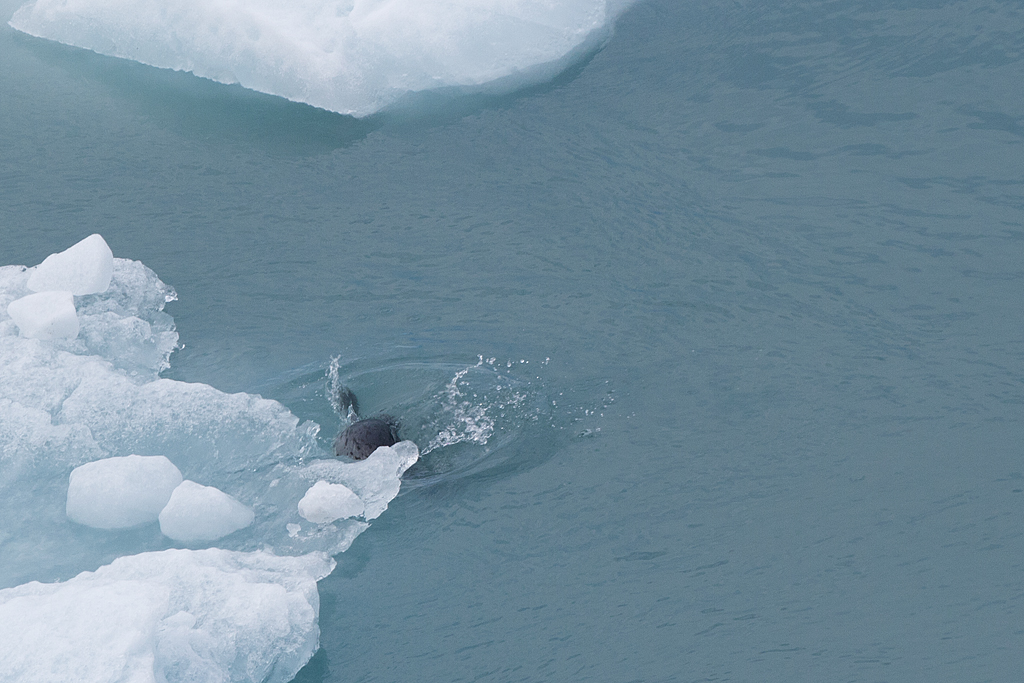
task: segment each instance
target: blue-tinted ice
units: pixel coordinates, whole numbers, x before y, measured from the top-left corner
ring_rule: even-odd
[[[288,681],[316,650],[318,604],[315,583],[334,567],[329,556],[344,551],[399,491],[401,474],[420,456],[415,444],[403,441],[355,464],[334,459],[317,444],[318,424],[301,421],[278,402],[247,394],[225,394],[210,386],[159,378],[179,340],[172,319],[162,309],[176,294],[142,263],[114,258],[109,287],[103,292],[73,298],[81,333],[51,340],[28,338],[6,312],[10,303],[31,294],[27,284],[35,270],[15,265],[0,268],[0,539],[4,560],[0,568],[0,634],[0,660],[17,681],[87,670],[110,680],[187,680],[196,670],[223,681]],[[336,514],[300,514],[299,503],[315,483],[348,490],[360,504],[332,508]],[[74,469],[95,462],[79,471],[69,499],[69,477]],[[218,547],[203,550],[213,538]],[[34,580],[66,583],[25,583]]]

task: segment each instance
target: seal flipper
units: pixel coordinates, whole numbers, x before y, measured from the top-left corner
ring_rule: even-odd
[[[357,398],[352,390],[344,386],[340,386],[338,390],[338,404],[339,410],[343,417],[351,421],[358,420],[358,416],[359,408]]]

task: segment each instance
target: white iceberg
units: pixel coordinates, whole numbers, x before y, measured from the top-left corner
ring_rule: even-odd
[[[113,272],[113,254],[104,239],[98,234],[93,234],[65,250],[48,256],[32,273],[27,284],[28,289],[37,292],[60,290],[66,290],[78,296],[101,293],[108,288]]]
[[[171,494],[169,500],[158,516],[162,533],[172,539],[183,542],[214,541],[251,525],[255,518],[252,510],[231,496],[214,487],[201,485],[185,479]]]
[[[18,327],[23,337],[44,340],[65,339],[73,339],[79,334],[80,325],[74,303],[74,299],[71,291],[46,291],[25,296],[10,303],[7,308],[7,313]]]
[[[319,524],[327,524],[337,520],[359,516],[363,514],[365,507],[362,501],[353,491],[343,484],[332,484],[322,480],[312,486],[298,503],[299,514],[308,521]]]
[[[159,514],[167,504],[173,492],[182,482],[182,475],[176,466],[164,456],[149,456],[129,455],[94,461],[75,468],[70,476],[66,507],[67,516],[77,523],[100,529],[123,529],[157,521]]]
[[[407,93],[442,88],[476,88],[502,81],[505,90],[552,76],[571,56],[603,36],[613,15],[625,2],[600,0],[297,0],[246,0],[34,0],[15,12],[10,26],[29,34],[158,67],[187,71],[213,80],[242,86],[337,112],[362,116],[378,111]]]
[[[284,683],[291,680],[317,649],[319,600],[316,582],[331,572],[335,562],[321,553],[281,558],[264,552],[242,553],[216,549],[194,551],[176,549],[123,557],[93,572],[85,572],[65,582],[46,584],[35,582],[0,591],[0,680],[13,682],[58,681],[102,681],[139,683],[205,681],[228,683]]]

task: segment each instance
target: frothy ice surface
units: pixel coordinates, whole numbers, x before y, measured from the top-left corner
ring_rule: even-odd
[[[240,553],[217,549],[194,551],[176,549],[119,558],[109,565],[54,585],[35,582],[0,591],[0,659],[4,681],[245,681],[281,683],[291,680],[317,649],[319,598],[315,582],[331,572],[334,562],[322,554],[282,558],[264,552]]]
[[[14,680],[273,681],[290,679],[316,649],[316,580],[329,571],[329,555],[343,552],[398,492],[401,475],[420,455],[409,441],[380,451],[361,463],[341,463],[318,444],[316,423],[302,422],[280,403],[245,393],[226,394],[210,386],[159,378],[179,340],[171,317],[162,309],[176,294],[142,263],[113,258],[109,285],[104,292],[72,298],[82,330],[76,337],[47,340],[25,337],[7,312],[11,303],[32,295],[28,286],[33,270],[22,266],[0,267],[0,569],[0,589],[23,584],[0,593],[0,669]],[[315,481],[346,485],[361,502],[363,514],[329,522],[311,522],[300,515],[298,504]],[[219,548],[196,552],[167,549],[181,543],[200,547],[216,536]],[[168,514],[158,524],[154,509]],[[168,488],[181,493],[178,506]],[[25,582],[66,580],[53,585]]]
[[[298,0],[292,2],[212,0],[36,0],[17,10],[9,25],[36,36],[159,67],[181,70],[222,82],[231,83],[341,113],[363,116],[378,110],[408,93],[439,88],[473,88],[502,82],[504,90],[551,76],[573,52],[599,38],[613,11],[606,0]]]

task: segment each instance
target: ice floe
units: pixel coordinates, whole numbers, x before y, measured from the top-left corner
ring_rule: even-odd
[[[39,268],[0,266],[0,549],[0,680],[221,681],[289,681],[316,649],[316,581],[331,571],[330,555],[345,551],[398,493],[402,473],[420,456],[415,444],[405,442],[380,450],[361,463],[338,462],[318,441],[319,425],[301,421],[278,402],[246,393],[227,394],[207,385],[161,378],[179,339],[172,319],[163,309],[177,295],[140,262],[114,258],[104,291],[74,296],[69,289],[33,293],[28,284]],[[79,334],[37,338],[25,335],[17,303],[33,297],[61,295],[80,325]],[[349,488],[363,512],[324,500],[315,523],[300,514],[299,503],[320,480]],[[345,513],[327,522],[328,511]],[[167,549],[181,543],[197,549]]]

